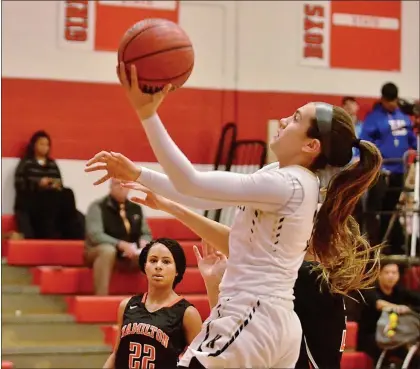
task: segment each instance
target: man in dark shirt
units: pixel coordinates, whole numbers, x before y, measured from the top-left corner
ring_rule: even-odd
[[[417,311],[420,307],[420,294],[416,292],[408,290],[401,286],[397,285],[400,277],[399,269],[398,265],[391,261],[382,262],[381,269],[377,284],[375,288],[370,290],[366,290],[363,294],[365,302],[362,306],[359,323],[358,332],[358,350],[366,353],[376,362],[380,355],[381,351],[376,342],[375,336],[377,323],[384,308],[391,308],[399,314],[403,314],[413,310]]]

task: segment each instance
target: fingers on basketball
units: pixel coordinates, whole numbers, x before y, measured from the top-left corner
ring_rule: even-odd
[[[126,72],[125,65],[123,62],[120,62],[119,67],[119,71],[118,75],[121,83],[125,88],[128,88],[129,86],[129,84]]]
[[[137,90],[141,91],[139,89],[138,83],[137,70],[135,64],[131,64],[130,68],[131,78],[131,89]]]
[[[166,95],[170,92],[173,87],[173,85],[171,84],[167,84],[162,91],[164,95]]]
[[[122,84],[123,84],[120,73],[120,65],[117,65],[116,68],[116,72],[118,79],[121,85]]]

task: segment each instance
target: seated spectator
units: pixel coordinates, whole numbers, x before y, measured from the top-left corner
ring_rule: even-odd
[[[418,311],[420,307],[420,293],[408,290],[397,284],[400,278],[400,274],[398,265],[391,261],[384,261],[382,263],[377,285],[372,289],[363,292],[363,296],[365,300],[361,307],[358,332],[358,350],[366,353],[376,362],[380,355],[381,351],[376,342],[375,336],[377,323],[384,308],[391,308],[401,315],[412,310]],[[403,349],[395,351],[395,355],[404,359],[406,351]]]
[[[54,159],[50,157],[51,140],[49,135],[43,131],[38,131],[33,134],[27,147],[25,155],[20,161],[15,172],[15,187],[16,195],[14,208],[18,231],[27,239],[84,239],[84,222],[83,215],[77,211],[73,191],[64,187],[60,171]]]
[[[113,270],[117,261],[128,269],[134,270],[138,270],[138,256],[142,247],[143,247],[152,239],[150,230],[148,226],[141,207],[131,202],[127,198],[129,189],[123,188],[118,180],[111,179],[110,184],[110,194],[94,202],[89,206],[86,218],[86,239],[85,258],[88,265],[93,266],[95,294],[100,295],[109,295],[109,285]]]

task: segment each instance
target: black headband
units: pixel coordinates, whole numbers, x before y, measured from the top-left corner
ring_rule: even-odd
[[[320,133],[320,137],[322,146],[322,151],[327,159],[330,158],[331,142],[331,134],[333,114],[333,106],[330,104],[319,102],[315,102],[316,109],[316,113],[315,113],[317,124],[318,129]]]

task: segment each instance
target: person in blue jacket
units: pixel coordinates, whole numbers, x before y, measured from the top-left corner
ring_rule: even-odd
[[[363,124],[360,138],[374,143],[379,149],[384,159],[383,172],[375,186],[368,192],[367,207],[368,212],[375,211],[395,211],[404,183],[404,164],[402,160],[408,149],[417,149],[417,143],[410,118],[400,110],[398,103],[399,99],[397,86],[392,83],[385,83],[382,88],[380,101],[374,105],[373,110],[367,115]],[[371,242],[377,243],[381,242],[387,230],[391,215],[381,215],[379,226],[373,214],[368,217],[368,231]],[[404,235],[400,223],[396,221],[387,241],[390,247],[387,251],[393,254],[403,254]],[[390,162],[385,159],[400,159],[401,161]]]

